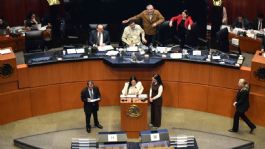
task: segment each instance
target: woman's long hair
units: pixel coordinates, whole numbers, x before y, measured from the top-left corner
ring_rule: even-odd
[[[127,94],[129,91],[129,89],[132,85],[131,81],[134,80],[135,80],[137,84],[138,81],[137,78],[133,75],[132,75],[129,80],[129,84],[127,90]]]
[[[161,78],[159,74],[155,74],[154,73],[153,78],[157,81],[158,85],[163,85]]]

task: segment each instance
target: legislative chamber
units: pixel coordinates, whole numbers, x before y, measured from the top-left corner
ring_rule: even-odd
[[[7,144],[0,140],[0,148],[9,148],[15,146],[21,148],[83,148],[192,148],[258,148],[265,145],[262,141],[265,124],[264,108],[265,104],[265,39],[264,2],[254,0],[252,4],[244,0],[245,5],[238,5],[239,2],[224,0],[200,0],[196,2],[189,0],[184,2],[154,0],[146,2],[141,1],[133,2],[117,0],[106,1],[42,0],[34,2],[27,0],[22,2],[4,0],[0,7],[0,132],[6,132],[0,138],[6,138]],[[29,120],[45,121],[41,117],[70,112],[74,110],[79,110],[81,120],[76,120],[65,121],[67,129],[59,128],[47,129],[43,128],[38,134],[29,128],[35,123],[25,123],[25,129],[21,132],[14,132],[21,127],[19,123]],[[240,121],[240,127],[229,130],[236,118],[240,101],[240,82],[241,78],[247,86],[248,92],[246,98],[247,110],[240,113],[240,117],[245,120],[242,115],[247,116],[256,126],[249,129]],[[207,123],[196,119],[196,116],[181,114],[187,112],[205,114],[206,119],[212,117],[223,127],[221,128],[211,126],[216,122]],[[132,95],[129,91],[122,93],[123,86],[128,82],[129,86],[124,88],[135,91],[138,87],[129,80],[134,75],[142,84],[143,92]],[[159,106],[162,110],[162,114],[153,116]],[[179,112],[183,119],[175,119],[175,114]],[[89,82],[98,87],[99,91],[90,86]],[[158,82],[162,86],[162,90],[154,85]],[[160,117],[157,127],[156,117]],[[193,123],[194,127],[188,125],[184,123]],[[54,125],[47,123],[47,128]],[[38,139],[42,134],[45,139]],[[205,128],[197,128],[203,124]],[[161,80],[156,80],[157,74]],[[160,106],[157,100],[162,100]],[[54,116],[50,121],[56,121]],[[227,133],[217,133],[223,130]],[[57,143],[64,147],[53,145]],[[117,115],[110,115],[113,111]],[[10,11],[15,8],[17,12]],[[48,140],[54,137],[54,141]]]

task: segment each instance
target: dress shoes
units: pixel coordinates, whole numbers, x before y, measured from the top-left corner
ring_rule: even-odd
[[[253,134],[254,129],[256,129],[256,125],[255,127],[251,128],[249,132],[251,134]]]
[[[235,133],[239,131],[237,131],[232,129],[230,129],[227,131]]]
[[[103,126],[99,124],[96,124],[95,126],[100,129],[103,129]]]
[[[91,133],[91,128],[88,128],[86,129],[87,133]]]

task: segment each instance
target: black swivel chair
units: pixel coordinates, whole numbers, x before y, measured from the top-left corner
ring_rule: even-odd
[[[43,52],[44,50],[44,42],[42,34],[42,31],[36,30],[34,31],[29,31],[25,33],[25,52],[28,53]]]
[[[228,29],[226,28],[224,28],[222,29],[216,33],[216,37],[217,41],[216,40],[217,44],[217,49],[221,51],[226,53],[229,52],[229,44],[228,33]]]

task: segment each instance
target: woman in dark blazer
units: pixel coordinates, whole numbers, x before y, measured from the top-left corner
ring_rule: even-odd
[[[233,105],[236,109],[234,116],[233,128],[228,131],[233,132],[238,132],[239,122],[239,118],[241,117],[244,122],[248,125],[250,129],[250,133],[253,133],[253,131],[256,127],[255,124],[252,123],[245,114],[249,107],[249,86],[248,82],[244,79],[240,79],[238,83],[238,85],[239,89],[237,93],[236,100],[233,104]]]

